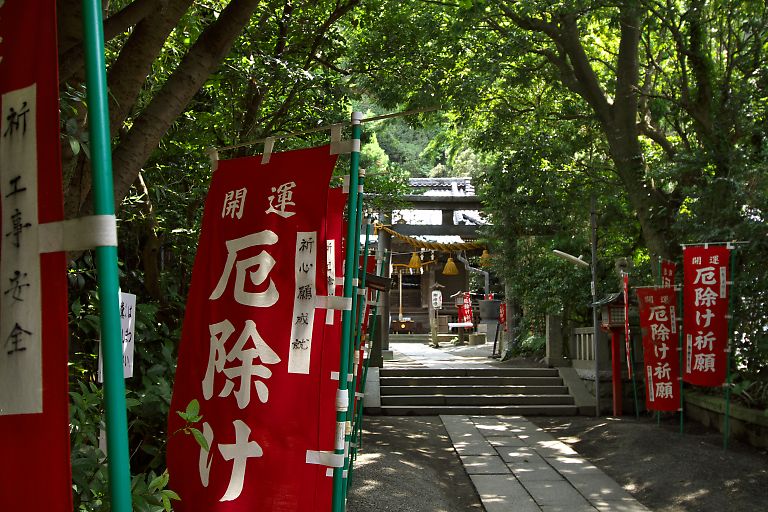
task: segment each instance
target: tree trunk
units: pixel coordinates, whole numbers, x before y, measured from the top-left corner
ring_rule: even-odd
[[[114,193],[116,204],[120,203],[136,180],[141,169],[174,121],[181,114],[208,77],[219,65],[259,4],[261,0],[232,0],[213,23],[205,29],[162,88],[136,119],[131,128],[113,151]],[[90,196],[81,207],[81,215],[90,210]]]

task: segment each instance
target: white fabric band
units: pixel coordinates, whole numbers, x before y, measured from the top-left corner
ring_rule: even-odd
[[[208,148],[207,152],[211,163],[211,167],[214,172],[217,170],[219,161],[219,157],[218,152],[216,148]]]
[[[314,464],[326,466],[330,468],[339,468],[344,466],[344,456],[341,454],[337,454],[327,451],[322,451],[306,450],[306,464]]]
[[[267,137],[264,142],[264,148],[262,156],[261,164],[264,165],[270,162],[272,152],[274,147],[275,139],[274,137]]]
[[[348,410],[349,402],[349,398],[347,390],[337,389],[336,398],[336,410],[340,412]]]
[[[321,309],[346,311],[352,309],[352,299],[338,296],[315,296],[315,307]]]
[[[339,379],[339,372],[335,372],[335,371],[330,373],[330,379],[333,380],[338,381]]]
[[[116,217],[112,215],[95,215],[69,220],[40,224],[38,229],[39,249],[40,253],[46,253],[66,251],[76,251],[90,249],[97,247],[117,247],[117,241]]]
[[[331,126],[331,135],[330,154],[332,155],[345,154],[352,153],[353,145],[351,140],[342,140],[342,132],[343,124],[335,124]]]

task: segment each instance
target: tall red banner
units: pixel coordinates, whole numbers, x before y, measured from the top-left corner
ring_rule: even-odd
[[[336,404],[336,395],[341,355],[342,311],[329,309],[326,313],[326,322],[322,356],[320,411],[320,450],[331,452],[335,450]],[[326,274],[329,295],[341,296],[343,292],[344,242],[345,225],[343,215],[347,197],[340,188],[329,190],[326,224],[327,269]],[[318,480],[317,503],[317,512],[331,511],[332,506],[333,484],[332,469],[317,465]]]
[[[625,355],[628,372],[628,377],[631,378],[633,370],[632,366],[631,349],[630,342],[631,344],[631,336],[629,324],[629,290],[628,273],[623,273],[622,279],[624,304],[624,317],[625,339]]]
[[[59,128],[56,17],[54,0],[0,0],[0,192],[2,240],[0,247],[0,279],[3,284],[0,301],[0,438],[5,439],[0,467],[0,510],[72,511],[68,402],[67,292],[65,256],[60,247],[46,246],[51,237],[43,234],[63,218],[63,207]]]
[[[676,264],[672,261],[664,259],[661,259],[660,265],[661,269],[661,286],[675,286],[676,268]]]
[[[183,500],[174,508],[178,511],[319,511],[317,485],[322,476],[315,465],[320,445],[320,400],[323,335],[326,317],[323,298],[327,292],[325,225],[328,184],[336,160],[328,146],[272,155],[268,165],[251,158],[221,161],[213,177],[204,212],[203,225],[185,315],[169,423],[168,466],[171,477],[170,485]],[[192,436],[177,432],[185,425],[175,411],[184,410],[193,398],[200,402],[201,430],[210,448],[203,450]]]
[[[677,326],[676,293],[673,287],[663,288],[638,288],[639,312],[643,343],[644,361],[644,374],[646,385],[646,406],[647,410],[668,411],[678,411],[680,406],[679,334]]]
[[[729,265],[730,249],[725,246],[684,246],[684,368],[683,377],[686,383],[703,386],[719,386],[725,381],[726,373],[728,338],[728,321],[730,269]]]

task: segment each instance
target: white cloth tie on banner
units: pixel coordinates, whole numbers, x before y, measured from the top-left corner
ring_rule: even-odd
[[[352,299],[338,296],[315,296],[315,308],[323,309],[347,311],[352,309]]]
[[[95,215],[69,220],[40,224],[38,233],[40,253],[46,253],[66,251],[79,251],[98,247],[117,246],[116,216],[112,215]]]
[[[306,464],[314,464],[326,466],[330,468],[339,468],[344,466],[344,458],[343,454],[337,454],[327,451],[322,451],[306,450]]]

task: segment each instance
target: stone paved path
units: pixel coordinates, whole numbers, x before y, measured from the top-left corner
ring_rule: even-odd
[[[627,512],[649,511],[602,471],[581,457],[567,445],[557,440],[523,417],[443,415],[441,419],[459,456],[477,491],[487,512],[580,512],[584,511]]]

